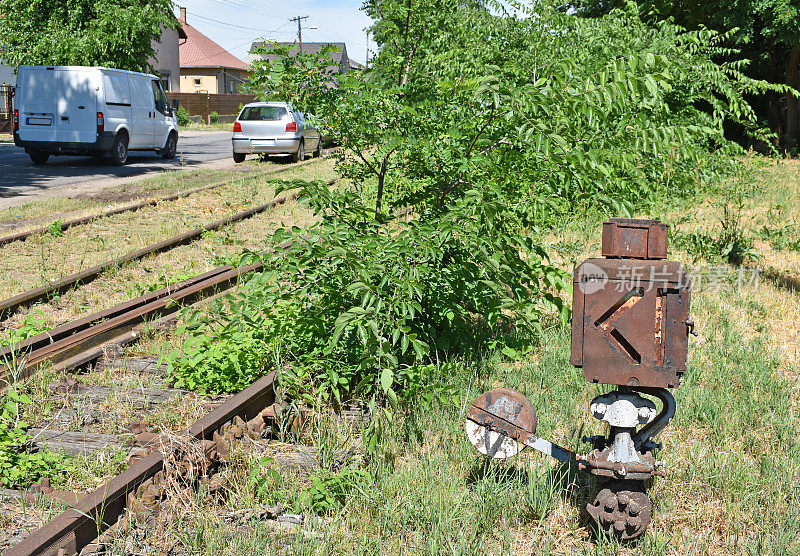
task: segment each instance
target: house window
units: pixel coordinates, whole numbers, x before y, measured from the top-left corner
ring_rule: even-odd
[[[165,91],[170,91],[170,86],[169,77],[162,77],[160,80],[162,86]]]
[[[201,85],[201,79],[199,78],[195,78],[194,81],[194,85],[198,87]]]

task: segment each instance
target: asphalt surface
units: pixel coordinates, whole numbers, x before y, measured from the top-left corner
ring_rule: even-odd
[[[45,165],[35,166],[24,150],[11,143],[0,143],[0,198],[8,199],[52,188],[57,188],[79,183],[117,177],[129,177],[147,173],[179,168],[231,157],[231,132],[190,132],[180,136],[178,146],[178,153],[175,159],[167,161],[152,152],[130,152],[128,162],[125,166],[115,167],[105,160],[88,157],[52,156]]]

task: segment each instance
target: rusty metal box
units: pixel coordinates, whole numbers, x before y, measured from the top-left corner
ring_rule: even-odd
[[[609,258],[629,258],[654,260],[667,258],[668,226],[656,220],[611,219],[603,224],[602,243],[602,256]]]
[[[588,259],[576,268],[574,279],[571,364],[582,368],[585,379],[597,383],[645,387],[676,388],[686,370],[689,331],[690,281],[682,266],[677,262],[639,258]],[[606,232],[628,234],[638,244],[630,251],[640,253],[645,245],[649,246],[653,221],[641,221],[641,226],[626,226],[628,231],[619,232],[620,226],[604,226],[604,248],[607,244]],[[657,252],[666,254],[666,239],[655,241]],[[608,239],[608,245],[619,245],[619,239]]]

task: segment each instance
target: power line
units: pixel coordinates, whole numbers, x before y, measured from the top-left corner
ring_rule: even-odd
[[[237,25],[207,17],[196,14],[192,14],[192,18],[198,18],[205,21],[212,22],[224,27],[231,28],[240,29],[259,32],[264,33],[272,33],[277,32],[289,23],[285,23],[275,29],[267,31],[268,30]]]

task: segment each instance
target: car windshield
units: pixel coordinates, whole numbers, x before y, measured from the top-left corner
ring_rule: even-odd
[[[278,121],[284,119],[287,115],[287,111],[285,107],[279,106],[254,106],[250,107],[245,107],[238,120],[247,121]]]

